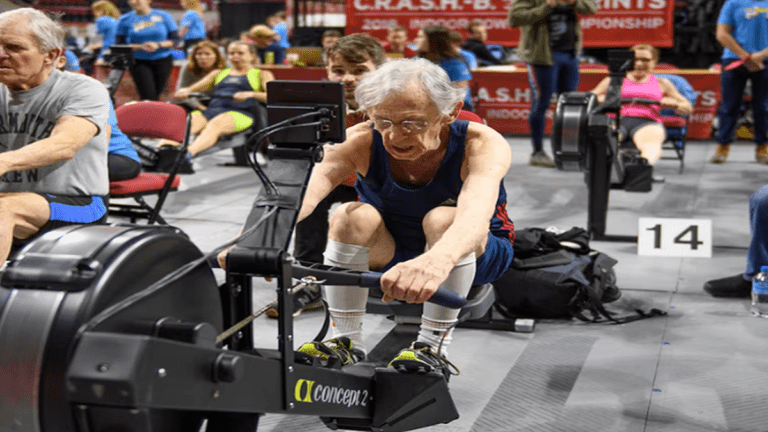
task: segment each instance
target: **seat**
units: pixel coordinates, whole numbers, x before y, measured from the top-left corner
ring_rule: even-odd
[[[684,159],[686,139],[689,116],[680,116],[670,109],[661,109],[662,122],[667,132],[665,141],[662,146],[662,150],[672,150],[676,153],[674,157],[669,157],[661,156],[665,159],[678,159],[680,163],[680,173],[682,173],[684,166]],[[678,75],[670,74],[656,74],[660,78],[665,78],[673,84],[679,93],[689,100],[691,106],[694,106],[697,98],[697,94],[690,84],[685,78]]]
[[[168,224],[159,214],[169,192],[178,189],[181,181],[177,173],[186,152],[190,137],[191,118],[183,108],[175,104],[153,101],[141,101],[122,105],[115,110],[119,127],[129,138],[144,138],[167,139],[182,143],[180,151],[169,173],[141,173],[136,178],[110,182],[110,198],[109,209],[110,215],[129,217],[131,222],[135,223],[137,219],[147,219],[148,224],[159,223]],[[151,196],[158,197],[153,207],[144,198]],[[126,204],[114,200],[132,199],[136,204]]]

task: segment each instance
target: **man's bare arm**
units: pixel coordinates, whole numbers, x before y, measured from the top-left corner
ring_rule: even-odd
[[[86,145],[90,139],[96,135],[99,131],[98,127],[90,121],[78,116],[65,115],[59,117],[49,137],[35,142],[20,149],[0,154],[0,174],[12,171],[21,171],[48,166],[55,163],[72,159],[77,151]]]
[[[457,208],[453,224],[447,229],[441,238],[425,255],[433,255],[451,263],[451,268],[470,252],[477,251],[488,234],[489,222],[495,211],[499,187],[511,164],[511,151],[505,139],[493,129],[481,124],[471,124],[468,143],[466,150],[467,174],[457,201]]]
[[[321,163],[317,164],[313,169],[297,220],[300,221],[310,215],[317,205],[321,201],[346,179],[358,172],[363,173],[367,172],[368,160],[370,156],[370,149],[372,137],[372,133],[369,122],[359,124],[347,129],[347,140],[340,144],[324,146],[325,154]]]

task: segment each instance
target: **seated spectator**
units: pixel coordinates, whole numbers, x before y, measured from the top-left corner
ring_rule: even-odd
[[[452,30],[449,34],[449,39],[454,50],[461,55],[465,63],[470,70],[478,68],[478,61],[476,56],[472,52],[462,49],[463,38],[460,33]]]
[[[227,46],[228,60],[232,67],[222,70],[214,70],[201,80],[188,87],[177,90],[174,96],[178,99],[186,99],[191,92],[210,91],[213,97],[205,110],[192,112],[192,121],[191,132],[198,135],[189,146],[186,161],[179,172],[192,173],[191,159],[203,151],[214,146],[221,136],[240,132],[249,128],[254,122],[253,106],[256,100],[266,103],[266,83],[275,79],[271,72],[252,67],[255,54],[252,46],[236,40]],[[158,170],[166,171],[175,158],[175,154],[171,152],[159,152]]]
[[[634,70],[627,72],[622,88],[622,98],[634,98],[651,99],[659,101],[659,105],[636,103],[623,105],[620,114],[620,140],[629,140],[634,143],[640,152],[641,156],[648,160],[650,165],[655,165],[661,156],[662,148],[666,135],[660,114],[660,107],[674,109],[679,115],[688,115],[693,111],[689,101],[677,91],[674,85],[666,79],[658,77],[651,73],[659,57],[658,49],[649,45],[636,45],[630,48],[635,54]],[[600,102],[604,101],[609,84],[611,78],[605,78],[592,91]]]
[[[327,49],[334,45],[342,36],[341,31],[330,29],[323,32],[321,39],[322,55],[323,63],[327,65],[328,64],[327,53]]]
[[[486,26],[481,22],[475,20],[470,22],[467,28],[468,36],[462,45],[462,49],[472,52],[476,57],[480,67],[494,65],[502,64],[502,61],[492,54],[485,44],[488,37]]]
[[[462,56],[454,50],[449,38],[449,32],[445,27],[432,25],[419,30],[417,36],[416,41],[418,45],[418,52],[419,56],[427,59],[441,66],[448,74],[455,87],[465,89],[466,95],[464,102],[464,110],[473,111],[471,96],[471,92],[468,84],[472,77],[470,70],[464,62]]]
[[[64,29],[42,12],[31,8],[18,8],[0,14],[0,46],[17,48],[3,50],[4,67],[0,72],[0,120],[15,116],[30,126],[23,130],[10,129],[5,124],[0,162],[0,260],[8,259],[13,243],[28,240],[39,234],[61,226],[86,223],[102,223],[106,221],[109,187],[107,173],[107,118],[109,111],[109,95],[103,84],[83,74],[61,72],[55,68],[57,59],[63,52]]]
[[[116,115],[111,100],[109,102],[109,112],[108,123],[105,129],[105,135],[109,137],[108,156],[107,160],[109,181],[127,180],[137,177],[141,171],[141,161],[129,138],[118,128]],[[80,70],[70,70],[70,64],[68,58],[64,56],[60,56],[57,60],[56,69],[65,72],[80,72]]]
[[[752,279],[760,270],[762,266],[768,265],[768,183],[751,196],[749,206],[749,214],[750,238],[746,258],[746,268],[743,273],[729,277],[709,281],[704,284],[704,290],[715,297],[738,298],[751,297]]]
[[[285,11],[280,11],[267,18],[267,25],[273,29],[276,33],[275,39],[280,46],[284,48],[289,48],[291,45],[289,41],[288,28],[287,29],[286,15]]]
[[[274,39],[276,32],[266,25],[257,25],[252,27],[249,33],[255,47],[257,56],[260,63],[255,63],[264,65],[277,64],[283,64],[285,53],[285,49],[278,44]]]
[[[408,40],[408,32],[406,28],[398,25],[389,28],[387,32],[387,41],[382,45],[386,53],[401,53],[404,58],[411,58],[416,57],[417,53],[414,50],[407,46]]]
[[[179,79],[176,88],[179,89],[188,87],[199,81],[214,70],[220,70],[225,68],[226,64],[226,60],[219,49],[218,45],[214,42],[205,40],[195,45],[192,49],[187,62],[182,68],[179,74]],[[190,110],[202,110],[207,107],[197,98],[188,98],[181,102]]]

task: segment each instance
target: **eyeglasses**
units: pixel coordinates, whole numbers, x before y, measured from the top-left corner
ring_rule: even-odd
[[[422,131],[429,126],[430,122],[425,120],[406,120],[395,122],[385,119],[373,119],[374,126],[378,131],[382,132],[396,125],[408,132],[415,132]]]

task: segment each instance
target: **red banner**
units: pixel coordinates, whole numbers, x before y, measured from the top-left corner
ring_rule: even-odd
[[[488,44],[498,44],[506,46],[518,46],[519,30],[510,28],[506,17],[513,0],[347,0],[347,20],[345,33],[365,32],[386,41],[386,29],[398,24],[408,29],[410,39],[414,38],[418,30],[428,25],[441,25],[466,35],[466,26],[475,19],[484,23],[488,30]],[[585,47],[625,47],[640,43],[646,43],[661,47],[670,47],[674,45],[673,24],[674,0],[598,0],[598,13],[581,17]]]

